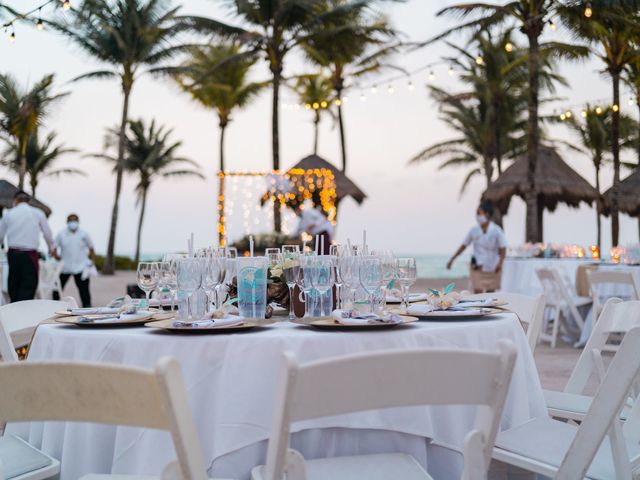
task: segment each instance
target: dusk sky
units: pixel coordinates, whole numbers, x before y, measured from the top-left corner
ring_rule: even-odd
[[[337,240],[359,239],[365,227],[372,245],[405,253],[449,253],[457,247],[474,220],[474,211],[485,182],[478,177],[460,199],[458,192],[466,170],[437,170],[438,163],[407,166],[408,159],[423,147],[454,136],[438,118],[438,109],[427,93],[428,70],[412,76],[415,91],[407,90],[409,78],[393,82],[394,94],[387,93],[388,79],[398,74],[390,70],[362,80],[363,85],[379,84],[377,95],[365,90],[366,101],[361,102],[359,88],[351,90],[345,109],[349,162],[347,173],[369,196],[361,207],[351,200],[343,201],[337,233]],[[174,130],[174,139],[183,141],[182,155],[199,162],[207,180],[183,180],[159,181],[152,186],[143,235],[143,252],[160,252],[184,249],[190,231],[195,233],[197,247],[215,243],[218,148],[217,115],[200,107],[168,80],[142,76],[134,86],[130,118],[152,119]],[[9,44],[9,33],[0,33],[0,71],[16,76],[22,84],[32,84],[45,74],[55,72],[58,90],[72,93],[55,107],[45,126],[45,131],[55,130],[66,145],[87,152],[102,152],[105,127],[115,126],[121,115],[121,92],[115,80],[66,83],[78,75],[102,67],[75,45],[51,31],[38,32],[31,25],[16,25],[17,42]],[[59,164],[86,170],[87,177],[44,178],[39,186],[39,197],[54,209],[50,221],[55,232],[63,227],[67,213],[79,213],[82,227],[93,236],[98,252],[105,252],[115,181],[110,165],[72,154]],[[251,106],[236,113],[227,133],[227,164],[229,169],[269,170],[271,165],[271,94],[268,89]],[[544,114],[570,105],[576,113],[584,102],[608,104],[611,89],[597,58],[578,64],[560,64],[559,68],[571,85],[557,92],[565,101],[543,107]],[[383,7],[393,25],[412,41],[430,38],[453,24],[451,19],[436,18],[435,11],[454,2],[439,0],[412,0]],[[296,101],[291,91],[284,91],[281,113],[282,167],[289,167],[312,151],[312,113],[289,107]],[[595,242],[595,213],[587,206],[577,210],[562,207],[545,217],[545,239],[550,242],[569,242],[587,246]],[[133,253],[138,212],[133,191],[134,179],[128,178],[123,189],[117,245],[118,253]],[[443,43],[393,58],[393,63],[411,72],[450,53]],[[324,118],[321,129],[319,155],[338,166],[340,162],[338,131],[331,118]],[[193,13],[234,21],[224,2],[209,0],[184,0],[182,13]],[[524,242],[524,203],[516,198],[505,220],[505,230],[511,246]],[[239,182],[230,223],[230,240],[243,235],[243,190],[258,195],[262,185]],[[589,158],[562,149],[565,160],[593,183],[594,174]],[[621,244],[638,242],[637,221],[622,215]],[[435,68],[435,84],[453,89],[460,88],[445,64]],[[251,229],[253,233],[269,230],[267,209],[257,213],[252,200]],[[286,60],[285,75],[312,71],[313,67],[294,54]],[[547,127],[549,137],[576,141],[562,125]],[[23,11],[40,3],[30,0],[8,0],[4,3]],[[628,105],[629,92],[625,89],[621,108],[636,117],[636,107]],[[265,67],[259,63],[252,75],[257,79],[268,79]],[[602,175],[604,188],[610,187],[613,171],[606,167]],[[603,221],[605,248],[610,243],[610,223]],[[545,34],[562,38],[561,30]],[[296,220],[290,217],[286,224],[293,229]],[[455,36],[456,43],[463,44],[465,36]],[[636,161],[633,153],[625,153],[629,161]],[[11,182],[14,174],[6,173]]]

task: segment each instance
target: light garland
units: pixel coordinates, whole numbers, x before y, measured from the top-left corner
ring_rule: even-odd
[[[72,9],[72,6],[69,0],[48,0],[29,11],[16,15],[9,21],[0,26],[6,32],[11,28],[11,32],[9,36],[9,42],[13,44],[17,40],[15,29],[16,22],[21,21],[28,20],[32,17],[37,14],[37,18],[34,22],[37,30],[42,32],[45,28],[45,25],[42,19],[42,9],[53,3],[61,3],[63,10],[68,11]]]

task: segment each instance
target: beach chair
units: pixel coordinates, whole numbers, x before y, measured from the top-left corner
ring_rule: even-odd
[[[498,292],[492,293],[485,293],[466,296],[463,298],[478,299],[494,299],[507,303],[505,308],[516,314],[521,323],[527,324],[526,333],[528,342],[532,353],[535,351],[540,335],[544,318],[545,300],[542,294],[534,297],[516,293]]]
[[[427,349],[384,351],[346,356],[299,365],[291,355],[285,353],[276,396],[273,424],[268,445],[266,465],[252,469],[252,480],[280,480],[285,477],[292,479],[325,479],[340,480],[349,479],[386,480],[390,479],[419,480],[431,478],[412,456],[399,453],[351,456],[306,460],[297,452],[288,448],[291,422],[368,410],[403,406],[434,405],[478,405],[475,427],[466,437],[464,445],[464,478],[470,480],[486,478],[494,440],[498,428],[516,357],[515,347],[509,341],[500,341],[495,353],[464,350]]]
[[[633,328],[640,326],[640,301],[624,302],[619,299],[610,299],[605,305],[599,320],[596,324],[588,341],[579,358],[563,391],[544,390],[545,399],[549,413],[553,417],[579,421],[583,420],[592,402],[592,397],[583,393],[592,374],[601,382],[605,375],[605,370],[602,352],[606,350],[608,337],[613,333],[624,333]],[[621,413],[621,418],[626,419],[630,406],[626,406]],[[627,403],[634,401],[632,397]]]
[[[64,310],[77,306],[74,299],[65,299],[65,301],[43,300],[30,300],[12,303],[0,307],[0,355],[5,362],[18,361],[17,349],[26,346],[31,338],[33,331],[38,324],[54,315],[56,311]]]
[[[114,424],[167,430],[171,433],[177,456],[177,466],[181,479],[207,480],[205,464],[179,366],[175,358],[161,358],[154,370],[100,364],[41,362],[0,363],[0,385],[11,385],[10,389],[0,389],[0,422],[43,421],[69,421]],[[22,480],[39,480],[52,477],[60,471],[60,463],[16,436],[0,438],[0,458],[4,465],[5,475]],[[155,477],[128,475],[92,475],[85,475],[81,480],[147,480]],[[175,468],[175,464],[170,464],[167,470]]]
[[[571,330],[571,326],[567,324],[569,319],[572,318],[580,332],[584,326],[584,320],[578,308],[587,305],[591,303],[591,299],[587,297],[580,297],[570,292],[558,271],[553,268],[540,268],[536,270],[537,276],[544,289],[545,301],[545,316],[540,339],[549,342],[553,349],[556,345],[561,321],[568,334]],[[547,332],[549,325],[551,326],[551,333]]]
[[[498,434],[493,454],[493,459],[542,475],[562,480],[571,480],[584,478],[602,480],[632,480],[632,471],[640,467],[640,402],[636,402],[630,412],[626,422],[622,424],[619,415],[634,380],[640,371],[640,327],[635,327],[627,333],[579,427],[574,424],[545,417],[539,417]]]

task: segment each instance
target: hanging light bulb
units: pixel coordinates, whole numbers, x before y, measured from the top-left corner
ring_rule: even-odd
[[[343,96],[341,100],[343,104],[344,103],[347,103],[349,100],[348,96],[344,95],[346,96]]]
[[[310,103],[306,103],[305,106],[305,107],[307,110],[311,109],[311,105]]]
[[[366,97],[364,93],[361,93],[360,97],[360,101],[362,102],[366,102]]]
[[[633,97],[630,97],[628,101],[628,103],[630,106],[634,104],[634,102]]]
[[[602,114],[602,108],[599,106],[598,105],[595,109],[595,113],[598,115]]]
[[[591,18],[593,14],[593,9],[591,3],[592,2],[587,2],[585,6],[584,12],[584,16],[587,18]]]
[[[39,18],[36,24],[36,26],[37,30],[41,31],[44,30],[44,24],[40,18]]]
[[[371,93],[375,95],[377,92],[377,86],[375,85],[374,84],[371,88]]]
[[[12,27],[12,31],[9,37],[9,41],[11,44],[15,43],[16,39],[15,31]]]
[[[581,113],[581,116],[584,118],[586,118],[588,114],[587,111],[583,110]]]
[[[316,110],[320,108],[320,104],[318,102],[314,102],[312,105],[312,107],[315,111]]]
[[[475,63],[478,65],[482,65],[484,64],[484,60],[481,54],[478,54],[475,60]]]
[[[339,107],[342,105],[342,101],[340,99],[336,99],[334,102],[335,105]]]
[[[324,100],[320,103],[321,108],[325,109],[326,107],[327,109],[328,103],[328,102]]]
[[[559,117],[560,119],[560,120],[564,121],[566,119],[566,115],[565,113],[561,113]]]
[[[620,109],[618,104],[614,104],[612,105],[612,109],[614,112],[618,112]]]
[[[415,87],[412,81],[410,79],[407,87],[409,92],[414,91]]]
[[[387,87],[387,91],[389,94],[393,94],[394,92],[394,88],[392,84],[389,84],[388,89]]]
[[[452,66],[450,66],[448,72],[449,76],[453,76],[454,74],[454,70]]]
[[[69,0],[64,0],[63,3],[63,8],[65,11],[69,11],[71,8],[71,4]]]
[[[510,41],[505,44],[505,51],[509,53],[511,53],[512,52],[514,47],[512,41],[511,43]]]
[[[429,74],[429,79],[430,81],[434,81],[435,79],[435,74],[433,70],[431,70]]]
[[[549,24],[551,31],[555,32],[557,30],[557,26],[550,18],[549,23]]]
[[[568,119],[572,118],[572,112],[569,110],[565,112],[565,117]]]

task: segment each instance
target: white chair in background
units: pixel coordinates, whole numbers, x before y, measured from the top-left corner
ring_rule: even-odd
[[[0,307],[0,355],[5,362],[18,361],[18,357],[16,349],[26,345],[30,336],[29,332],[25,335],[27,342],[14,342],[11,336],[21,331],[35,328],[41,322],[53,316],[55,312],[76,306],[75,300],[71,299],[73,303],[66,301],[40,300],[30,300],[12,303]]]
[[[588,270],[587,273],[589,284],[589,288],[593,303],[593,310],[594,320],[598,319],[601,312],[607,299],[613,297],[621,298],[632,301],[636,300],[640,300],[640,286],[637,281],[635,276],[631,272],[619,271],[597,270]],[[614,291],[614,294],[607,295],[603,290],[613,286],[627,286],[629,293],[629,298],[620,297],[622,295]]]
[[[61,297],[62,293],[62,287],[60,281],[60,276],[63,266],[62,262],[54,260],[41,261],[39,263],[38,285],[36,293],[36,297],[40,299],[51,299],[53,292],[57,292]]]
[[[591,335],[576,364],[572,373],[563,391],[544,390],[547,407],[551,416],[559,418],[581,421],[587,413],[592,401],[592,397],[583,393],[592,374],[601,382],[605,375],[605,369],[602,354],[607,348],[607,341],[611,333],[627,333],[630,329],[640,326],[640,301],[626,302],[615,298],[607,301],[598,322],[596,323]],[[630,407],[625,407],[621,414],[621,418],[626,419]]]
[[[636,402],[624,424],[619,420],[619,415],[635,378],[640,372],[640,326],[630,330],[625,336],[618,352],[613,359],[609,369],[580,426],[546,417],[536,418],[524,424],[502,432],[498,434],[493,456],[496,460],[556,479],[569,480],[586,478],[602,480],[610,479],[632,480],[632,471],[640,467],[640,402]]]
[[[556,345],[561,321],[565,322],[564,327],[569,333],[570,329],[567,323],[568,317],[572,317],[580,331],[584,326],[584,320],[578,309],[580,307],[591,303],[590,297],[579,297],[571,292],[556,269],[552,268],[540,268],[536,270],[537,276],[544,289],[545,301],[545,316],[540,339],[549,342],[553,349]],[[549,322],[551,325],[551,333],[547,332]]]
[[[486,479],[495,436],[498,428],[516,357],[515,347],[510,342],[500,341],[496,353],[461,350],[428,349],[387,351],[346,356],[300,365],[286,353],[281,368],[272,429],[269,439],[266,465],[252,469],[252,480],[280,480],[285,477],[291,480],[348,479],[385,480],[389,479],[420,480],[431,478],[412,456],[399,453],[351,456],[306,460],[296,451],[288,449],[291,423],[304,420],[368,410],[405,406],[458,404],[463,405],[478,405],[475,427],[466,437],[464,445],[464,480]]]
[[[538,342],[540,335],[544,318],[545,300],[542,294],[534,297],[516,293],[498,292],[489,293],[475,294],[464,298],[477,299],[496,299],[507,303],[505,308],[515,313],[519,320],[523,323],[527,325],[526,332],[528,342],[533,354]]]
[[[0,390],[0,422],[43,421],[69,421],[124,425],[166,430],[171,433],[177,456],[177,462],[182,479],[197,480],[207,480],[205,464],[179,366],[174,359],[165,357],[159,361],[154,370],[109,365],[45,362],[0,363],[0,385],[11,385],[11,389]],[[11,475],[33,460],[34,464],[43,464],[40,469],[21,474],[14,478],[22,480],[40,480],[56,475],[60,468],[59,463],[15,436],[0,439],[0,457],[4,463],[5,475]],[[110,475],[86,475],[81,480],[138,480],[154,478],[146,476]]]

